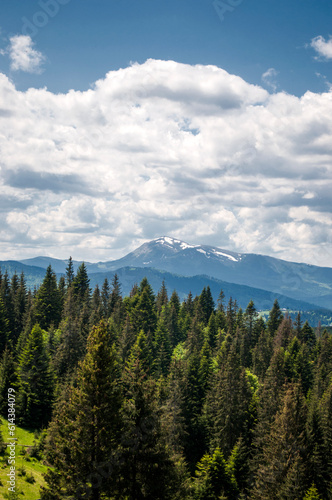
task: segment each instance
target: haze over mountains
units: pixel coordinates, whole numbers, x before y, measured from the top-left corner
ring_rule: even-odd
[[[116,270],[119,275],[124,293],[128,293],[133,284],[141,279],[146,275],[156,291],[164,278],[170,291],[176,289],[182,296],[189,292],[200,293],[202,287],[209,285],[214,296],[218,295],[222,287],[226,294],[237,299],[242,307],[252,298],[259,309],[268,308],[272,305],[274,298],[278,298],[280,305],[291,309],[307,310],[332,309],[332,269],[305,264],[288,262],[267,256],[255,254],[242,254],[206,245],[192,245],[171,237],[159,237],[143,245],[120,259],[105,262],[91,263],[85,262],[92,285],[102,284],[105,278],[111,279]],[[9,261],[0,263],[2,270],[7,269],[11,272],[24,270],[28,283],[38,284],[43,276],[43,272],[50,263],[56,274],[64,274],[68,261],[45,257],[30,258],[19,261]],[[81,262],[74,260],[74,267],[77,268]]]

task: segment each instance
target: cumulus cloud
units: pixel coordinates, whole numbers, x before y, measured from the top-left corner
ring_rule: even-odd
[[[326,59],[332,59],[332,37],[330,36],[328,40],[325,40],[325,38],[321,36],[317,36],[311,40],[311,46],[318,54],[320,56]]]
[[[275,70],[275,68],[269,68],[267,71],[262,74],[262,82],[270,88],[271,88],[274,93],[277,89],[277,87],[276,76],[278,75],[278,71]]]
[[[11,62],[11,69],[14,71],[21,71],[31,73],[36,73],[38,74],[42,72],[42,65],[45,59],[44,55],[40,52],[34,48],[34,44],[30,36],[26,35],[16,35],[10,38],[10,44],[7,49]]]
[[[166,234],[194,243],[206,243],[238,251],[268,254],[287,259],[332,266],[332,236],[330,196],[332,173],[332,93],[315,94],[308,92],[300,98],[280,92],[273,94],[215,66],[194,66],[168,61],[149,60],[108,74],[85,93],[72,90],[65,94],[53,94],[45,89],[18,91],[5,75],[0,75],[0,258],[15,258],[45,254],[61,258],[73,257],[93,261],[117,258],[149,239]]]

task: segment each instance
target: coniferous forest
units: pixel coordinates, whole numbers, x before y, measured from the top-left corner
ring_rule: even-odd
[[[237,307],[236,297],[225,300],[222,289],[215,304],[208,286],[197,296],[190,295],[181,303],[176,291],[168,290],[164,283],[156,296],[146,278],[133,287],[129,297],[123,297],[118,276],[91,291],[85,263],[75,272],[70,258],[65,276],[58,281],[50,266],[38,290],[27,291],[24,275],[8,278],[7,273],[0,274],[0,410],[3,417],[8,419],[8,388],[14,388],[16,396],[16,423],[24,428],[41,431],[38,446],[39,457],[49,467],[39,496],[43,500],[77,499],[108,500],[219,500],[223,499],[286,500],[332,499],[332,338],[326,330],[313,328],[298,315],[296,322],[284,315],[276,300],[266,322],[260,317],[252,300],[244,311]],[[0,449],[5,453],[4,436],[0,437]]]

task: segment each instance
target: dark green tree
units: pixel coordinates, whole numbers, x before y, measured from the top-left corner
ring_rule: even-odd
[[[90,498],[94,500],[102,499],[102,494],[113,495],[117,491],[118,473],[117,466],[119,462],[117,456],[121,431],[120,410],[122,400],[118,374],[118,366],[115,347],[110,345],[109,331],[105,323],[101,323],[92,329],[88,338],[87,353],[79,367],[76,385],[68,390],[65,398],[60,399],[49,429],[48,458],[52,466],[45,477],[47,485],[42,491],[42,500],[76,498]]]
[[[277,298],[274,302],[273,306],[269,314],[269,317],[267,323],[267,327],[269,332],[271,336],[274,336],[282,320],[283,317]]]
[[[71,256],[70,255],[68,262],[68,264],[66,268],[66,283],[68,288],[70,287],[74,279],[75,275],[73,261]]]
[[[35,320],[43,329],[47,329],[51,324],[58,325],[61,319],[61,296],[57,286],[56,275],[52,270],[51,266],[48,266],[45,277],[40,287],[37,292],[34,303],[34,316]]]
[[[46,349],[43,331],[38,324],[33,328],[20,356],[18,370],[18,395],[17,399],[18,415],[18,422],[24,426],[37,429],[46,426],[50,420],[53,402],[54,378],[50,369],[50,364],[48,355]]]
[[[166,445],[166,437],[163,433],[161,422],[161,411],[158,404],[158,393],[155,381],[146,376],[145,370],[142,366],[139,358],[131,357],[123,374],[124,394],[124,401],[121,414],[123,425],[120,456],[123,465],[120,472],[120,483],[121,497],[130,500],[158,500],[171,499],[178,485],[173,481],[176,476],[174,465]]]

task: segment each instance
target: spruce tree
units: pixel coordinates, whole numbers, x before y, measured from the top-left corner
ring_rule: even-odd
[[[67,394],[59,401],[49,429],[48,458],[52,466],[45,477],[47,485],[42,491],[42,500],[76,498],[91,498],[95,500],[100,500],[103,494],[112,495],[116,492],[118,475],[117,467],[118,463],[117,452],[119,444],[121,425],[120,418],[121,396],[118,374],[118,366],[115,347],[110,345],[109,331],[105,323],[101,323],[92,329],[88,338],[87,353],[79,367],[75,386],[67,389]]]
[[[282,320],[283,317],[277,298],[274,302],[273,306],[269,314],[269,317],[267,323],[267,327],[270,334],[273,337],[279,326]]]
[[[71,256],[70,255],[68,262],[68,264],[66,268],[66,283],[68,288],[70,287],[74,279],[75,275],[73,261]]]
[[[18,396],[17,401],[18,413],[18,421],[21,425],[32,428],[38,429],[48,424],[51,414],[53,401],[54,379],[50,369],[50,364],[48,355],[46,351],[45,341],[43,337],[44,332],[39,325],[35,325],[30,334],[19,358],[18,375]]]
[[[120,460],[123,465],[119,473],[121,497],[130,500],[164,500],[173,498],[174,490],[175,467],[166,445],[166,439],[161,424],[161,411],[158,404],[158,395],[155,381],[147,377],[139,356],[130,358],[123,375],[124,393],[124,400],[121,413],[123,425],[120,453]]]
[[[34,313],[35,321],[38,322],[41,328],[46,329],[52,324],[57,327],[61,319],[61,296],[57,285],[56,276],[50,265],[47,269],[45,277],[39,289],[38,289],[34,303]]]
[[[9,341],[9,323],[6,312],[5,306],[1,296],[0,294],[0,356],[4,351]]]
[[[282,499],[296,500],[304,496],[306,479],[304,457],[306,409],[306,404],[299,384],[289,387],[285,395],[282,406],[276,417],[266,441],[261,462],[256,475],[256,481],[252,496],[253,500],[273,500]]]

